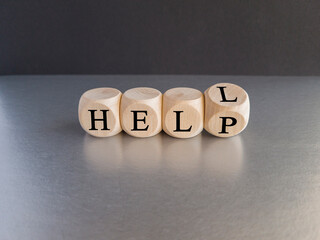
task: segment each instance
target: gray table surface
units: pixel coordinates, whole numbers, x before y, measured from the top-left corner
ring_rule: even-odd
[[[172,76],[75,76],[0,76],[0,240],[25,239],[57,239],[164,240],[179,239],[183,240],[234,239],[320,239],[320,77]],[[241,135],[228,139],[217,138],[205,132],[192,139],[174,139],[163,133],[148,139],[133,138],[123,133],[110,138],[98,139],[87,135],[80,127],[77,116],[78,101],[82,93],[91,88],[109,86],[124,91],[132,87],[145,86],[155,87],[163,92],[172,87],[182,86],[193,87],[203,91],[208,87],[219,82],[230,82],[238,84],[248,91],[251,102],[251,113],[248,127]]]

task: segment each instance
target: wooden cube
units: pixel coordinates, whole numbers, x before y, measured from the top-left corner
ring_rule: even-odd
[[[216,136],[221,137],[230,137],[238,134],[245,129],[248,123],[249,119],[250,105],[249,101],[249,97],[245,90],[238,86],[234,84],[228,83],[220,83],[212,86],[208,88],[205,92],[205,121],[204,128],[210,133]]]
[[[97,88],[86,91],[81,97],[79,103],[78,111],[79,119],[81,125],[84,130],[91,135],[98,137],[107,137],[112,136],[118,133],[122,130],[120,123],[119,112],[120,100],[122,95],[120,91],[116,89],[112,88]]]
[[[193,137],[200,133],[203,129],[204,111],[204,98],[202,93],[198,90],[191,88],[178,87],[170,89],[164,93],[163,98],[163,115],[162,113],[163,130],[169,135],[178,138],[188,138]]]
[[[161,117],[162,101],[162,93],[156,89],[144,87],[128,89],[122,96],[121,105],[120,109],[121,109],[120,117],[123,130],[130,135],[136,137],[150,137],[155,135],[159,133],[162,129]]]

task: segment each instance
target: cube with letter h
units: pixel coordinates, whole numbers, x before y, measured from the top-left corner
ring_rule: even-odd
[[[119,106],[122,94],[119,90],[112,88],[97,88],[86,91],[80,98],[78,111],[79,119],[81,125],[84,130],[91,135],[98,137],[106,137],[113,136],[117,134],[122,131],[120,123],[119,114]]]

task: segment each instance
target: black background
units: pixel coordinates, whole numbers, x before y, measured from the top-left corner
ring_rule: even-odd
[[[320,0],[280,0],[260,1],[256,0],[238,1],[212,1],[170,0],[163,1],[141,0],[95,1],[74,0],[68,1],[40,0],[0,0],[0,74],[174,74],[235,74],[258,75],[320,75]]]

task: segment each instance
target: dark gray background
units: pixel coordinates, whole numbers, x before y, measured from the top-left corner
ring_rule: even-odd
[[[212,74],[277,75],[319,75],[320,71],[320,25],[320,0],[299,1],[295,0],[247,1],[196,1],[186,0],[174,1],[130,0],[106,1],[66,0],[62,1],[40,0],[0,0],[0,74],[151,74]]]

